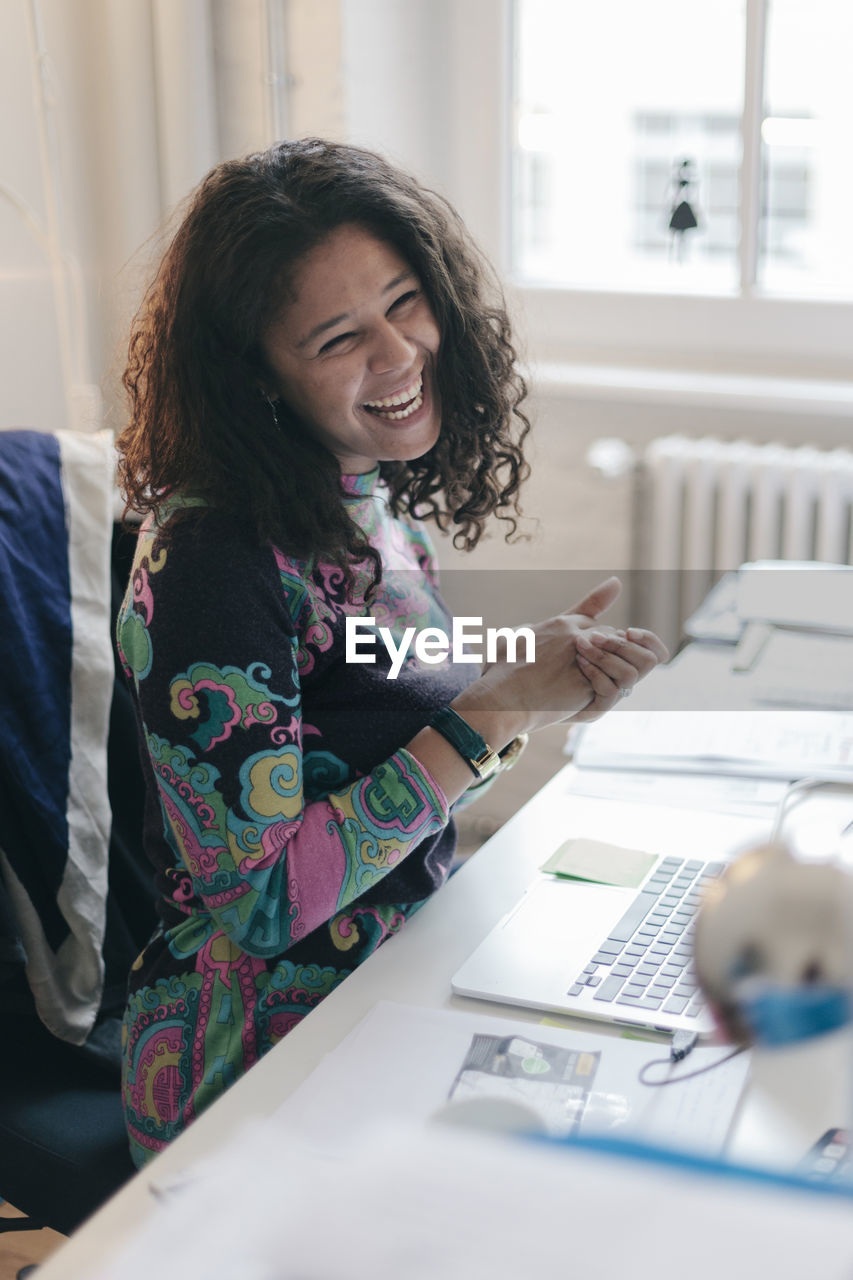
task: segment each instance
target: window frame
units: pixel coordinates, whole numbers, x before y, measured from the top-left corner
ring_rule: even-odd
[[[740,244],[740,294],[720,296],[533,285],[518,278],[510,261],[511,223],[510,159],[515,0],[460,0],[450,9],[451,89],[454,118],[466,124],[453,132],[449,171],[449,193],[505,281],[510,301],[526,333],[531,361],[579,362],[712,371],[852,382],[850,356],[853,351],[853,301],[767,296],[756,284],[760,195],[760,130],[763,111],[764,49],[768,0],[747,0],[743,155],[740,200],[741,227],[750,227]]]

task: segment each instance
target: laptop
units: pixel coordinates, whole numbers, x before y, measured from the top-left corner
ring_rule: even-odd
[[[722,873],[725,863],[685,857],[659,857],[639,887],[630,889],[539,874],[513,909],[500,921],[451,979],[453,991],[460,995],[669,1032],[688,1030],[706,1034],[715,1025],[696,983],[692,957],[695,912],[706,884]]]

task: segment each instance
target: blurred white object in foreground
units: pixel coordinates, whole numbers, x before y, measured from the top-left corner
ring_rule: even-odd
[[[849,1020],[853,979],[853,876],[835,864],[797,861],[783,844],[771,843],[750,850],[729,866],[724,875],[710,885],[697,920],[695,947],[696,974],[718,1021],[731,1040],[750,1043],[785,1044],[838,1028]]]

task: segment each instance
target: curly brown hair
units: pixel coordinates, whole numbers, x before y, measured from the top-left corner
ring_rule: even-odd
[[[271,378],[260,345],[300,259],[339,226],[358,224],[395,248],[418,275],[441,332],[436,371],[443,421],[437,442],[422,458],[380,464],[394,511],[433,517],[442,530],[455,525],[454,546],[475,547],[491,514],[509,522],[508,540],[517,529],[519,487],[528,472],[521,445],[531,425],[519,406],[526,395],[500,286],[449,203],[372,152],[318,139],[281,142],[266,151],[216,166],[198,187],[132,325],[124,384],[130,398],[130,421],[119,437],[120,475],[129,510],[155,513],[169,495],[182,492],[234,517],[258,539],[337,564],[349,578],[353,561],[372,559],[377,583],[382,566],[345,510],[337,459],[279,402],[274,415],[261,389]]]

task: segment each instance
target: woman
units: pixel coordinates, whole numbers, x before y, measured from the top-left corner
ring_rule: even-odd
[[[146,847],[158,871],[161,924],[132,973],[127,1014],[124,1093],[132,1151],[140,1164],[174,1136],[406,920],[447,877],[455,845],[452,807],[522,734],[557,720],[597,717],[665,654],[650,633],[589,629],[619,589],[611,579],[573,610],[535,627],[535,662],[496,660],[480,676],[470,664],[406,659],[393,680],[390,655],[377,643],[370,662],[347,649],[347,618],[372,618],[375,637],[450,625],[437,589],[433,552],[417,513],[458,527],[456,540],[473,547],[493,512],[514,528],[527,424],[506,313],[458,219],[445,203],[371,153],[309,139],[214,169],[199,188],[133,326],[126,380],[133,416],[119,443],[128,505],[147,514],[119,624],[119,644],[138,709],[147,784]]]

